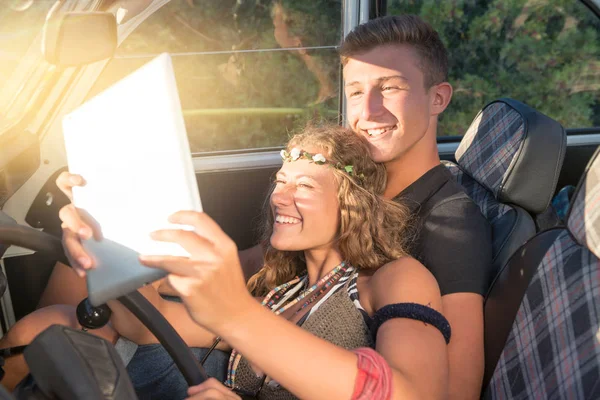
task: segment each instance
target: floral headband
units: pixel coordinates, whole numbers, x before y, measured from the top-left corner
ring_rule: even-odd
[[[293,148],[289,153],[286,149],[281,150],[280,154],[284,162],[287,161],[287,162],[296,161],[299,159],[305,159],[313,162],[318,165],[330,164],[334,167],[347,173],[351,176],[356,177],[360,179],[364,179],[364,174],[356,174],[354,170],[353,165],[343,165],[339,163],[335,164],[335,165],[327,161],[327,159],[320,153],[316,154],[312,154],[305,151],[297,148]]]

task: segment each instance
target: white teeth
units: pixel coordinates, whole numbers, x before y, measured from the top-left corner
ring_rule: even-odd
[[[297,218],[286,216],[281,215],[277,214],[275,219],[277,223],[293,224],[301,222],[301,220]]]
[[[368,129],[367,132],[369,135],[370,136],[378,136],[386,132],[391,129],[393,128],[391,127],[386,127],[384,128],[372,129]]]

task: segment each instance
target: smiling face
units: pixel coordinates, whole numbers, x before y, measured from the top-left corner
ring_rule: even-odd
[[[367,138],[372,159],[377,162],[388,162],[398,159],[423,141],[435,141],[436,117],[440,111],[435,106],[435,89],[425,89],[424,74],[419,66],[420,58],[412,47],[405,45],[384,45],[348,58],[343,70],[347,103],[347,117],[350,127],[357,133]]]
[[[335,242],[339,226],[339,216],[338,185],[331,167],[327,165],[318,165],[308,160],[301,159],[293,162],[284,162],[282,167],[276,175],[276,185],[272,193],[270,200],[274,221],[272,234],[270,238],[271,244],[275,249],[285,251],[296,251],[326,248]],[[308,148],[302,149],[314,154],[319,153],[319,149]]]

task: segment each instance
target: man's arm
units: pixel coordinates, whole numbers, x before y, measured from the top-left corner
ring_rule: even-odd
[[[475,293],[453,293],[442,297],[444,313],[451,326],[452,332],[452,338],[448,348],[448,354],[450,363],[449,392],[449,399],[476,399],[480,397],[484,366],[483,297]]]
[[[483,297],[487,289],[492,262],[492,248],[491,227],[476,205],[467,198],[456,198],[438,205],[425,219],[421,239],[423,261],[437,279],[441,290],[444,313],[452,328],[452,338],[448,348],[450,367],[449,399],[476,399],[480,397],[484,366]]]

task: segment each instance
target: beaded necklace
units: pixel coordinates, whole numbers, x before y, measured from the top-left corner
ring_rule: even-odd
[[[314,302],[349,270],[354,268],[344,261],[320,279],[320,280],[288,303],[282,306],[291,296],[286,296],[286,292],[293,294],[295,293],[308,282],[308,276],[294,278],[293,280],[278,286],[270,291],[260,304],[272,310],[275,315],[279,315],[306,298],[307,299],[294,313],[290,318],[294,317],[306,307]],[[229,359],[228,370],[228,376],[225,385],[233,388],[235,384],[235,378],[236,372],[242,357],[234,348]],[[281,299],[285,300],[277,302]]]
[[[297,277],[291,281],[275,288],[264,298],[261,304],[272,310],[277,315],[282,313],[310,295],[311,293],[315,292],[294,314],[294,316],[300,312],[304,308],[310,304],[324,292],[346,272],[347,268],[345,262],[342,262],[320,280],[284,306],[279,308],[274,308],[275,302],[284,296],[291,286],[295,283],[301,281],[304,286],[308,280],[307,276],[301,279]],[[318,291],[315,290],[320,287]]]

